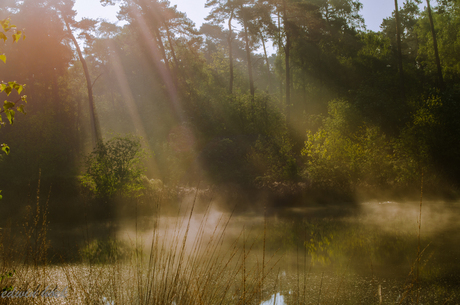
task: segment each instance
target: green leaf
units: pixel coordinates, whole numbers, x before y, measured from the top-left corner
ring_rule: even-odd
[[[8,155],[10,153],[10,149],[8,145],[4,144],[0,145],[2,146],[2,150]]]
[[[5,111],[7,117],[11,125],[13,125],[14,121],[14,117],[15,113],[14,110],[9,109]]]
[[[5,111],[9,109],[14,107],[16,105],[13,103],[8,101],[4,101],[4,105],[3,107]]]
[[[6,85],[3,91],[7,94],[8,97],[9,95],[12,91],[13,90],[11,86],[7,85]]]
[[[23,95],[22,97],[21,95],[21,100],[26,103],[27,103],[27,95]]]
[[[7,36],[2,32],[0,32],[0,39],[3,39],[5,42],[7,40]]]
[[[2,195],[0,195],[0,201],[2,199]],[[1,189],[0,192],[1,194]]]
[[[0,86],[0,92],[3,92],[6,88],[8,85],[3,83],[1,83]]]
[[[2,60],[5,64],[6,62],[6,55],[2,54],[1,56],[0,54],[0,60]]]
[[[17,90],[18,94],[20,94],[23,90],[25,85],[22,85],[15,83],[12,87]]]
[[[25,114],[26,114],[25,110],[24,109],[24,105],[21,105],[17,107],[17,110],[22,113]]]

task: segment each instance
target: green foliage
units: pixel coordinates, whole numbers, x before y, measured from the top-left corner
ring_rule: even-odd
[[[443,75],[447,82],[455,83],[460,80],[460,38],[458,34],[458,29],[460,25],[460,3],[457,1],[446,1],[443,3],[441,2],[432,14],[436,31],[440,60],[442,65]],[[418,21],[415,27],[416,34],[420,46],[417,55],[417,60],[419,64],[424,70],[427,77],[431,78],[435,78],[436,68],[435,58],[433,46],[433,41],[427,12],[425,12]]]
[[[442,123],[441,112],[440,113],[443,104],[440,96],[433,95],[427,98],[419,98],[414,103],[414,111],[411,121],[401,134],[401,138],[406,145],[406,149],[405,150],[414,156],[422,163],[427,164],[429,156],[429,147],[432,142],[434,137],[436,136],[434,132],[436,127]]]
[[[404,263],[410,261],[416,246],[413,234],[399,230],[394,229],[383,230],[377,226],[367,225],[335,219],[326,219],[314,220],[303,222],[308,235],[308,239],[304,244],[312,258],[313,262],[326,265],[333,264],[337,264],[344,267],[350,263],[350,259],[354,257],[353,261],[362,264],[362,260],[384,266]]]
[[[24,114],[25,114],[24,108],[24,104],[16,105],[21,101],[27,104],[27,98],[25,95],[21,96],[20,95],[23,90],[25,86],[17,83],[16,81],[11,81],[7,83],[0,82],[0,92],[4,92],[8,97],[15,90],[19,96],[18,100],[14,102],[5,100],[3,105],[3,109],[0,110],[0,128],[4,123],[2,117],[3,112],[5,114],[10,124],[13,125],[14,122],[15,112],[12,108],[17,107],[16,110]],[[0,24],[4,32],[0,32],[0,39],[7,40],[5,33],[10,30],[14,30],[13,38],[13,42],[18,42],[19,38],[23,33],[20,31],[16,31],[16,25],[10,25],[10,19],[3,19],[5,20],[0,20]],[[6,144],[2,144],[2,149],[7,155],[9,152],[9,148]],[[6,64],[6,57],[4,54],[0,54],[0,59]]]
[[[285,120],[272,99],[267,94],[256,94],[253,101],[250,95],[245,94],[214,101],[206,105],[201,100],[198,109],[203,109],[198,113],[192,113],[197,119],[195,124],[202,134],[212,139],[201,149],[200,160],[206,173],[211,180],[217,183],[233,182],[245,185],[259,183],[278,181],[294,180],[298,179],[297,170],[297,164],[294,154],[292,142],[288,135]]]
[[[82,185],[90,190],[96,197],[103,198],[109,198],[118,193],[126,195],[142,188],[142,184],[141,177],[145,170],[142,163],[145,154],[142,149],[140,139],[132,136],[126,137],[116,137],[111,139],[104,143],[100,141],[94,150],[86,159],[86,172],[81,179]]]
[[[10,102],[6,100],[4,102],[3,109],[0,110],[0,129],[4,123],[2,117],[2,115],[4,112],[10,124],[13,125],[15,112],[12,108],[14,108],[19,101],[24,101],[22,102],[27,103],[26,96],[24,95],[19,98],[16,102]],[[20,85],[14,81],[6,83],[0,82],[0,92],[5,92],[9,96],[13,90],[16,90],[19,96],[23,90],[25,85]],[[10,19],[4,19],[0,21],[3,32],[0,32],[0,39],[7,40],[5,33],[12,29],[15,30],[16,26],[14,25],[10,25]],[[17,43],[22,33],[21,31],[14,31],[13,37],[13,41]],[[10,151],[10,147],[6,144],[4,142],[1,146],[3,152],[8,155]],[[25,114],[24,105],[20,104],[17,108],[18,111]],[[0,60],[6,63],[6,54],[0,54]],[[0,200],[2,197],[0,194]],[[22,37],[25,39],[25,36]]]
[[[358,112],[345,101],[332,101],[329,105],[329,116],[324,121],[323,126],[315,133],[307,131],[307,140],[301,154],[307,158],[307,165],[305,174],[311,182],[319,187],[335,187],[348,192],[353,190],[360,185],[386,186],[390,182],[392,175],[392,168],[393,158],[390,143],[378,127],[365,125],[360,117]]]
[[[97,105],[96,110],[103,130],[126,133],[144,130],[146,140],[157,153],[155,165],[150,169],[168,185],[201,178],[201,169],[211,182],[244,184],[299,180],[303,174],[314,186],[338,188],[350,193],[360,187],[389,188],[417,181],[421,169],[435,168],[451,177],[459,176],[446,164],[459,164],[460,157],[455,139],[460,129],[457,94],[452,93],[460,78],[458,43],[459,1],[440,1],[433,13],[447,89],[432,99],[430,90],[436,85],[436,69],[427,14],[419,12],[417,1],[406,0],[400,11],[403,73],[399,74],[394,15],[384,19],[380,32],[362,31],[361,4],[353,0],[316,1],[252,2],[207,1],[212,24],[204,24],[199,37],[190,21],[167,2],[123,1],[120,17],[128,23],[123,28],[107,23],[90,20],[75,23],[70,7],[54,1],[36,7],[28,1],[4,7],[26,22],[30,38],[25,41],[36,52],[10,52],[5,77],[19,81],[1,83],[0,88],[9,98],[0,108],[5,124],[13,123],[18,111],[24,113],[24,102],[14,97],[23,93],[22,80],[32,80],[35,102],[21,125],[8,132],[3,141],[18,149],[18,153],[7,155],[9,147],[3,144],[1,172],[16,172],[12,179],[21,180],[40,165],[48,175],[75,175],[78,154],[87,143],[89,125],[88,113],[82,102],[87,96],[82,67],[74,63],[62,17],[67,16],[70,27],[83,29],[87,42],[84,52]],[[117,174],[117,163],[112,160],[110,143],[104,143],[92,154],[82,183],[98,197],[109,197],[138,187],[136,175]],[[270,58],[246,51],[242,29],[227,26],[230,18],[249,27],[249,49],[254,50],[273,41],[278,49]],[[4,19],[0,39],[17,41],[25,35]],[[255,95],[249,94],[247,58],[251,58]],[[156,42],[154,49],[145,41],[145,28],[149,29]],[[47,23],[39,23],[36,16],[46,16]],[[243,8],[252,18],[243,18]],[[286,78],[288,62],[290,66],[290,78]],[[0,53],[0,61],[6,62],[6,56]],[[231,74],[232,94],[228,94]],[[233,60],[231,66],[229,41]],[[139,15],[145,19],[139,24]]]
[[[13,271],[5,272],[7,273],[0,274],[0,283],[13,277],[16,272],[14,269]],[[4,287],[3,287],[0,292],[2,292],[2,293],[6,291],[11,291],[15,288],[11,285],[9,285]],[[1,196],[0,198],[1,200]]]
[[[101,240],[96,239],[89,243],[82,249],[79,251],[83,261],[93,264],[95,263],[98,264],[112,263],[128,258],[131,250],[129,245],[121,241],[115,239],[111,239]]]
[[[8,155],[10,151],[10,149],[8,145],[3,143],[2,145],[1,143],[2,151],[4,151],[6,155]]]
[[[435,185],[441,182],[433,165],[441,162],[434,159],[441,151],[445,154],[444,144],[438,138],[445,139],[446,127],[445,123],[453,120],[444,120],[445,114],[444,105],[439,95],[433,95],[427,98],[420,97],[411,103],[413,111],[410,121],[397,137],[390,137],[381,131],[379,127],[366,122],[357,110],[347,102],[341,101],[332,101],[329,105],[329,116],[323,120],[323,126],[315,133],[307,130],[307,138],[302,154],[306,159],[305,176],[316,186],[322,188],[338,188],[347,192],[353,192],[362,187],[384,190],[390,188],[401,188],[409,186],[415,187],[419,186],[421,173],[427,174],[424,182]],[[449,156],[449,160],[453,163],[458,153]]]
[[[297,161],[296,161],[291,142],[287,134],[277,134],[273,137],[260,136],[253,145],[248,157],[257,174],[256,181],[263,184],[272,182],[287,181],[294,181],[299,178]]]
[[[251,140],[244,136],[231,139],[227,138],[215,140],[208,144],[201,156],[208,178],[218,184],[228,182],[238,183],[244,181],[249,182],[250,178],[249,169],[246,162],[246,154],[250,141]]]
[[[443,104],[440,95],[433,95],[427,98],[420,97],[412,102],[414,110],[411,120],[404,129],[395,143],[395,150],[398,156],[398,163],[395,164],[399,174],[397,180],[401,183],[407,184],[413,181],[418,181],[421,173],[431,169],[430,175],[426,175],[425,181],[431,180],[433,184],[436,180],[436,174],[432,171],[433,159],[433,150],[437,150],[441,148],[436,146],[442,143],[437,143],[436,138],[441,136],[441,131],[440,127],[443,125],[442,112]]]

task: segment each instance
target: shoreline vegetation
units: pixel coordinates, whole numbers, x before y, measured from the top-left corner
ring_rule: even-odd
[[[194,190],[189,197],[185,196],[174,209],[169,202],[158,198],[153,215],[131,214],[94,222],[83,222],[69,226],[55,225],[49,220],[49,197],[43,198],[43,190],[36,193],[37,201],[30,208],[29,220],[16,230],[3,228],[1,236],[2,271],[14,270],[14,276],[7,282],[2,278],[2,286],[25,291],[37,286],[68,287],[66,302],[78,304],[220,304],[264,304],[277,298],[287,304],[311,304],[337,302],[341,304],[395,304],[416,303],[448,302],[460,299],[458,271],[455,257],[460,251],[451,244],[455,238],[447,233],[456,230],[453,219],[448,217],[457,205],[438,202],[424,202],[424,222],[421,238],[417,242],[418,210],[416,202],[372,201],[363,204],[359,213],[337,213],[332,207],[318,212],[318,204],[300,218],[284,213],[263,216],[260,212],[229,211],[217,203],[218,197]],[[7,304],[29,304],[28,302],[63,304],[61,298],[10,298]],[[131,201],[130,207],[138,212],[140,208]],[[443,224],[437,223],[443,217]]]

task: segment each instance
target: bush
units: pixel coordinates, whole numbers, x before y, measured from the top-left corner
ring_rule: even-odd
[[[130,193],[142,189],[143,185],[141,179],[142,175],[145,171],[145,167],[141,165],[144,153],[141,147],[140,139],[132,136],[126,137],[116,137],[111,139],[105,143],[99,142],[93,152],[86,158],[86,173],[81,179],[82,185],[90,190],[96,197],[103,198],[108,198],[120,192],[125,193]]]
[[[346,192],[354,191],[357,186],[366,186],[383,187],[391,184],[395,180],[393,168],[394,160],[392,149],[392,141],[383,134],[378,127],[365,125],[357,112],[345,101],[334,101],[329,104],[329,117],[324,119],[323,126],[316,133],[308,132],[302,155],[307,157],[307,165],[305,174],[313,185],[322,188],[338,188]]]

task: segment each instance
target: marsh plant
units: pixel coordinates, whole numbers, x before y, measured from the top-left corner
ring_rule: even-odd
[[[273,265],[273,260],[265,259],[264,254],[251,252],[251,241],[241,233],[227,238],[227,229],[233,215],[223,214],[210,226],[211,202],[203,212],[197,213],[196,198],[192,202],[186,203],[180,217],[175,217],[173,221],[162,218],[157,213],[153,220],[154,224],[148,231],[136,231],[128,237],[106,238],[94,239],[81,246],[81,261],[69,263],[59,256],[53,256],[46,235],[46,219],[47,209],[38,202],[35,209],[31,209],[31,221],[27,222],[21,235],[6,240],[6,234],[2,234],[2,248],[1,263],[9,270],[16,270],[12,284],[6,281],[7,274],[2,284],[5,291],[13,289],[24,291],[33,290],[37,287],[58,286],[60,290],[68,286],[66,298],[45,298],[41,297],[0,299],[1,304],[120,304],[260,304],[262,300],[268,296],[264,283]],[[24,241],[15,246],[16,252],[10,256],[6,246],[10,241],[19,240]],[[240,247],[242,238],[245,246]],[[249,261],[259,261],[255,265]]]
[[[207,201],[198,203],[198,190],[195,197],[181,203],[180,209],[174,217],[162,215],[160,210],[166,206],[162,200],[156,202],[158,211],[152,216],[150,228],[141,230],[137,224],[112,237],[88,240],[80,246],[81,261],[69,263],[52,253],[47,237],[47,201],[43,204],[37,191],[37,201],[30,211],[20,239],[3,232],[1,236],[1,254],[2,274],[15,270],[13,277],[4,279],[2,288],[26,291],[37,287],[58,286],[60,290],[68,286],[67,298],[21,298],[0,300],[0,304],[177,304],[268,304],[262,303],[283,299],[286,304],[377,304],[393,304],[397,299],[414,303],[417,298],[422,305],[457,298],[457,290],[437,280],[442,273],[435,270],[436,266],[424,256],[428,251],[417,252],[417,236],[409,232],[394,230],[380,231],[378,226],[372,226],[347,219],[310,218],[294,221],[265,216],[256,218],[217,211],[212,195],[206,197]],[[409,279],[406,283],[391,277],[383,278],[379,269],[400,268]],[[424,272],[425,265],[431,266],[432,274]],[[412,265],[413,260],[420,261],[419,266]],[[14,254],[7,245],[14,245]],[[421,245],[427,244],[422,237]],[[422,270],[415,276],[417,269]]]
[[[407,268],[402,264],[392,262],[392,257],[404,260],[413,259],[415,245],[413,236],[401,236],[375,231],[366,231],[364,227],[326,220],[296,223],[270,219],[258,224],[244,224],[235,215],[221,214],[216,220],[209,207],[202,213],[197,213],[195,204],[191,203],[187,213],[173,219],[166,217],[156,217],[150,231],[132,231],[129,237],[120,236],[115,239],[100,239],[89,242],[81,248],[82,261],[78,263],[55,263],[21,259],[27,253],[17,253],[15,257],[2,256],[2,264],[8,264],[8,270],[17,270],[14,284],[7,285],[25,290],[40,286],[58,285],[60,289],[68,286],[68,295],[65,300],[57,298],[11,299],[8,304],[61,304],[65,302],[75,304],[265,304],[271,299],[284,299],[285,304],[356,304],[360,301],[369,304],[379,304],[379,288],[385,304],[393,304],[399,295],[407,300],[409,293],[414,294],[422,286],[420,302],[424,304],[437,300],[446,300],[445,296],[455,297],[455,290],[438,284],[429,286],[422,281],[416,286],[413,277],[407,282],[374,276],[379,266],[386,268]],[[281,234],[286,240],[285,244],[279,244]],[[422,272],[419,279],[429,279]],[[359,265],[368,272],[359,272]],[[423,264],[433,264],[424,258]],[[46,244],[37,243],[38,249]]]
[[[95,239],[87,244],[84,248],[80,250],[80,254],[83,262],[90,264],[106,264],[113,263],[118,261],[127,259],[132,251],[130,244],[113,238],[107,238],[105,239]]]

